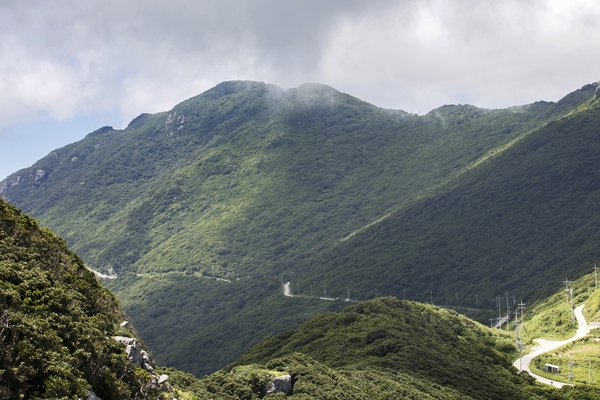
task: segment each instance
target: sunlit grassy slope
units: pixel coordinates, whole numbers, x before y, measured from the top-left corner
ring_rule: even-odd
[[[294,326],[320,311],[342,308],[344,304],[281,297],[281,281],[291,279],[294,294],[319,293],[362,300],[381,295],[473,308],[482,315],[495,306],[494,297],[508,291],[529,301],[553,293],[565,276],[581,276],[584,263],[596,256],[600,240],[596,233],[600,153],[597,137],[600,125],[594,85],[587,85],[556,103],[541,102],[502,110],[486,110],[467,105],[446,105],[421,116],[379,108],[323,85],[305,85],[288,90],[256,82],[226,82],[163,113],[139,116],[124,130],[101,129],[77,143],[56,150],[30,168],[16,173],[1,185],[2,195],[59,233],[90,267],[106,272],[111,268],[122,276],[110,284],[158,360],[201,375],[222,367],[266,335]],[[230,340],[219,339],[224,330],[233,332]]]

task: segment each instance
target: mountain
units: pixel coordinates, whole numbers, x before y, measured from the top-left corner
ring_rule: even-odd
[[[40,228],[34,220],[0,199],[0,399],[96,398],[91,393],[107,399],[159,398],[164,387],[153,372],[154,364],[150,357],[141,362],[129,358],[130,354],[144,355],[141,344],[130,329],[121,324],[126,318],[115,298],[82,263],[76,255],[67,249],[65,243],[48,230]],[[137,347],[137,354],[127,349],[124,342]]]
[[[454,306],[485,321],[495,307],[495,296],[510,293],[531,302],[552,294],[566,275],[573,279],[588,271],[600,245],[595,229],[598,213],[599,151],[596,138],[600,128],[596,83],[582,87],[556,103],[542,102],[500,110],[487,110],[468,105],[445,105],[423,116],[379,108],[323,85],[309,84],[288,90],[257,82],[226,82],[163,113],[139,116],[124,130],[102,128],[76,143],[54,151],[33,166],[13,174],[0,184],[0,194],[60,234],[91,268],[120,275],[106,284],[120,299],[145,342],[152,348],[157,361],[201,376],[225,366],[267,335],[297,326],[320,312],[342,310],[349,302],[317,300],[315,296],[363,300],[382,295]],[[282,284],[291,280],[292,293],[308,297],[283,297]]]

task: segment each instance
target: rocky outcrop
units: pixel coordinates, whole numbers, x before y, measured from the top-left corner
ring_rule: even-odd
[[[131,362],[142,367],[147,371],[153,373],[154,369],[152,366],[148,353],[144,350],[142,348],[140,343],[137,339],[128,337],[120,336],[116,336],[112,338],[117,341],[126,345],[126,352],[128,357]]]
[[[102,399],[98,398],[96,394],[92,391],[88,390],[88,398],[87,396],[86,400],[100,400]]]
[[[160,388],[167,391],[171,391],[171,387],[166,382],[168,378],[168,375],[156,375],[149,354],[143,349],[140,342],[135,338],[120,336],[114,336],[113,339],[120,343],[125,344],[127,356],[132,363],[141,367],[146,371],[149,372],[152,377],[152,381],[147,385],[151,389]]]
[[[5,180],[4,182],[0,183],[0,194],[1,194],[12,187],[18,185],[25,181],[21,175],[18,175],[11,178]],[[45,182],[48,176],[48,175],[43,169],[38,169],[35,174],[34,181],[35,185],[39,185]],[[33,174],[28,174],[30,178]]]
[[[273,379],[266,389],[264,393],[265,396],[269,394],[283,393],[286,395],[292,395],[292,382],[291,377],[288,373],[284,375],[280,376],[273,378]]]
[[[0,188],[0,194],[2,193],[13,186],[17,185],[23,180],[21,176],[19,175],[18,175],[13,178],[8,179],[4,181],[4,182]]]
[[[45,171],[41,169],[39,169],[36,171],[35,178],[35,182],[36,184],[40,184],[46,181],[47,177],[47,175]]]

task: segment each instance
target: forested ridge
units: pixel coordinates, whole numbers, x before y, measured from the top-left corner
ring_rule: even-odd
[[[134,335],[129,329],[122,328],[120,324],[126,317],[115,298],[82,263],[79,257],[67,249],[64,242],[47,229],[40,228],[34,219],[0,199],[0,399],[16,399],[87,398],[91,390],[103,399],[156,398],[160,393],[149,388],[150,375],[128,359],[124,345],[110,338],[115,335]]]

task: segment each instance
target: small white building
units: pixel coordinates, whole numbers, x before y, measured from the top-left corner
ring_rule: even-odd
[[[547,363],[546,363],[544,367],[544,371],[554,373],[558,373],[560,372],[560,368],[559,366]]]

